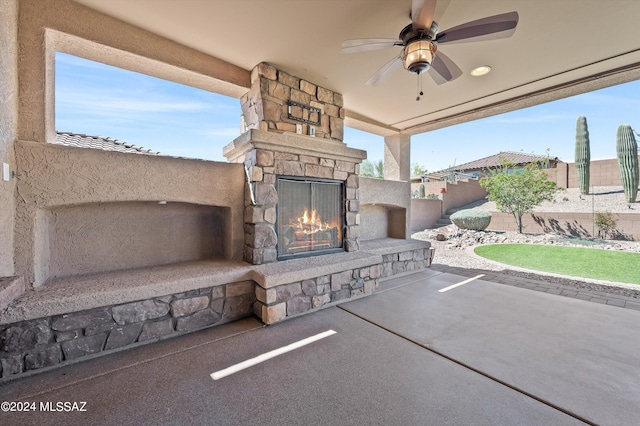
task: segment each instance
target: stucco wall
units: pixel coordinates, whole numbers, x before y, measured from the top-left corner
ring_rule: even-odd
[[[1,172],[2,163],[7,163],[13,171],[15,164],[13,149],[13,144],[16,138],[17,124],[18,80],[17,75],[17,19],[18,13],[17,0],[1,0],[0,5],[0,53],[0,277],[14,275],[13,261],[14,251],[14,216],[15,206],[14,202],[15,186],[15,178],[7,182],[2,179]]]
[[[424,183],[425,187],[425,194],[438,194],[439,199],[411,199],[411,220],[410,227],[412,232],[420,231],[433,226],[440,217],[451,209],[455,209],[486,197],[486,190],[480,186],[479,180],[471,179],[467,181],[459,181],[455,183],[440,181]],[[414,191],[419,188],[419,183],[415,183],[411,185]],[[439,192],[442,187],[447,191],[443,195]]]
[[[456,183],[452,183],[441,181],[428,182],[424,183],[426,195],[435,194],[439,196],[443,202],[442,210],[444,214],[450,209],[454,209],[485,198],[487,194],[485,189],[479,185],[479,180],[473,179],[461,180]],[[415,182],[412,186],[412,191],[418,190],[420,184]],[[444,195],[440,194],[440,188],[444,188],[446,191]]]
[[[590,163],[590,185],[595,186],[621,186],[619,167],[617,158],[602,160],[592,160]],[[578,187],[578,180],[576,170],[575,163],[559,163],[557,169],[548,169],[546,172],[550,180],[555,181],[560,187],[567,188],[574,188]]]
[[[456,208],[484,198],[487,194],[485,189],[480,186],[479,180],[473,179],[461,180],[456,183],[451,183],[444,181],[433,181],[424,183],[426,195],[435,194],[444,199],[444,212],[452,208]],[[414,192],[419,189],[419,183],[413,183],[411,188]],[[440,188],[444,188],[446,191],[443,198],[440,194]]]
[[[597,236],[598,230],[593,223],[591,213],[572,213],[540,212],[533,214],[528,214],[523,217],[524,232],[531,233],[552,233],[585,237],[593,237]],[[617,231],[613,233],[615,238],[621,238],[631,240],[640,240],[640,215],[636,214],[613,214],[617,222]],[[491,222],[487,230],[496,231],[517,231],[515,220],[511,214],[498,212],[491,212],[492,217]]]
[[[224,208],[181,203],[159,204],[155,202],[119,202],[115,203],[102,203],[50,209],[45,210],[42,218],[46,223],[42,237],[48,242],[49,268],[49,278],[175,263],[187,261],[214,259],[223,259],[225,242],[223,231],[229,222],[228,208]]]
[[[73,214],[78,222],[77,226],[80,233],[83,224],[89,225],[94,221],[95,203],[117,203],[121,202],[162,201],[229,208],[230,223],[224,227],[223,256],[227,259],[242,260],[244,192],[245,179],[243,165],[232,164],[158,156],[139,155],[19,141],[16,145],[18,184],[18,195],[16,226],[16,264],[20,274],[24,274],[30,282],[40,285],[49,277],[49,260],[56,257],[47,251],[52,245],[49,220],[50,210],[65,207],[78,206]],[[143,241],[152,241],[154,237],[145,234],[150,230],[144,222],[146,218],[141,215],[138,230]],[[108,252],[113,242],[95,238],[96,252]],[[128,218],[135,217],[135,202],[124,207]],[[139,253],[141,259],[154,258],[154,253]],[[91,238],[86,235],[78,234],[78,241]],[[155,250],[151,245],[148,250]]]
[[[460,181],[454,184],[447,183],[446,188],[446,192],[443,197],[443,210],[446,214],[450,209],[463,206],[486,197],[486,190],[479,185],[479,180],[471,179],[467,181]]]
[[[438,199],[411,199],[411,232],[417,232],[422,231],[434,225],[442,215],[442,201]]]
[[[372,239],[388,237],[405,239],[410,237],[410,182],[386,180],[360,177],[360,237],[363,241]]]

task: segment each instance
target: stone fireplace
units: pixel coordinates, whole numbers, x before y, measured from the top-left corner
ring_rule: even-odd
[[[350,299],[373,293],[381,279],[422,269],[430,264],[429,244],[406,239],[406,208],[397,203],[397,195],[406,192],[406,200],[410,195],[410,183],[380,181],[386,189],[379,193],[371,193],[372,186],[358,176],[360,164],[366,157],[365,151],[347,147],[343,140],[344,111],[342,95],[281,71],[266,63],[261,63],[252,70],[250,89],[241,99],[245,132],[223,149],[229,162],[243,164],[246,174],[244,222],[244,260],[252,265],[252,277],[256,284],[256,301],[253,307],[255,314],[267,325]],[[361,222],[371,224],[371,205],[381,204],[385,224],[391,220],[400,231],[377,233],[367,230],[361,235]],[[361,199],[366,193],[368,199],[361,210]],[[395,195],[388,197],[387,188]],[[402,214],[386,214],[387,210]]]
[[[244,260],[255,265],[306,256],[335,253],[341,251],[353,252],[359,250],[359,165],[366,157],[366,151],[349,148],[342,142],[344,113],[342,95],[281,71],[266,63],[261,63],[252,70],[251,89],[241,100],[243,119],[248,131],[225,147],[224,154],[231,163],[244,163],[248,183],[245,195],[244,232]]]
[[[326,254],[342,251],[352,252],[358,250],[360,245],[359,230],[359,164],[366,156],[365,151],[349,148],[343,142],[287,133],[280,134],[253,129],[247,132],[235,140],[225,148],[225,154],[230,162],[244,162],[248,182],[245,193],[244,239],[244,260],[256,265],[304,256]]]

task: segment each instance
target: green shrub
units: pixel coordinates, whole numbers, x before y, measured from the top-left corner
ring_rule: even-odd
[[[451,215],[450,219],[459,229],[484,230],[489,226],[491,219],[491,213],[487,211],[478,209],[467,209],[465,210],[461,210]]]
[[[598,236],[604,238],[605,238],[616,229],[617,225],[617,221],[612,213],[608,212],[596,212],[593,221],[595,225],[598,229]]]

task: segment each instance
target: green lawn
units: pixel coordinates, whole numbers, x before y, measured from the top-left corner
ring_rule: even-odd
[[[482,257],[509,265],[536,270],[572,276],[597,279],[636,284],[640,284],[640,253],[622,252],[587,248],[525,244],[495,244],[476,247],[475,253]]]

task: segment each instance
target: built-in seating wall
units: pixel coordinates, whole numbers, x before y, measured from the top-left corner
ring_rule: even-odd
[[[160,265],[196,260],[223,259],[225,240],[223,232],[229,221],[229,209],[212,206],[204,206],[186,203],[128,202],[98,203],[48,209],[39,216],[44,221],[43,231],[39,236],[46,239],[48,243],[39,244],[44,252],[43,259],[48,258],[48,278],[64,277],[80,274],[106,272],[115,270]]]
[[[245,175],[243,165],[168,157],[121,153],[40,143],[20,142],[16,144],[18,161],[18,191],[23,198],[18,200],[18,217],[15,234],[19,237],[16,256],[28,282],[38,287],[51,278],[167,264],[188,261],[210,259],[242,260]]]

